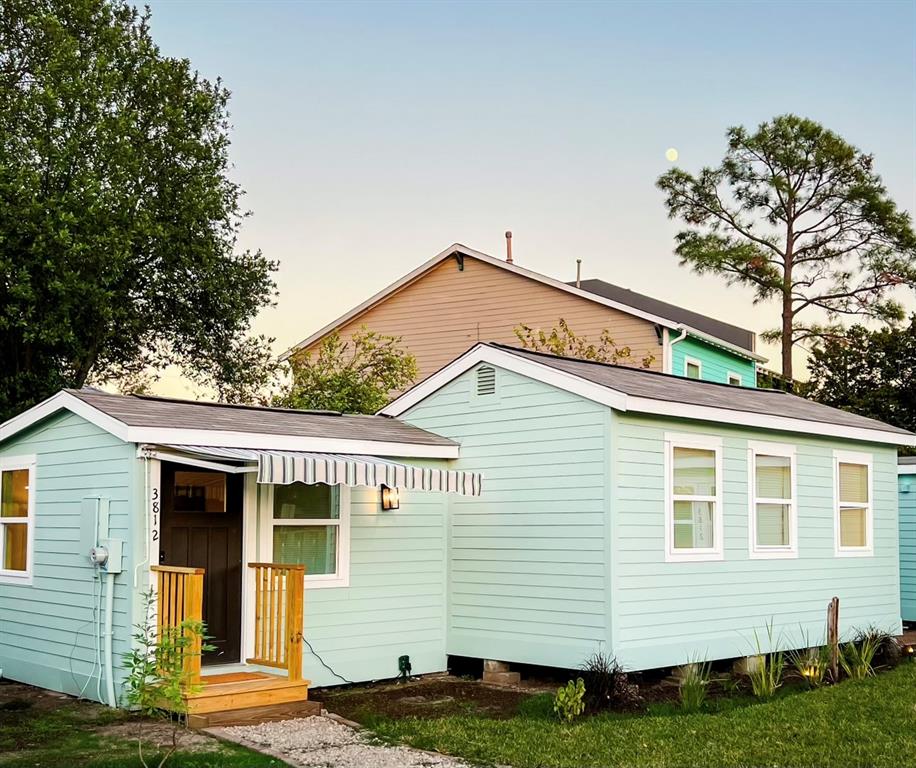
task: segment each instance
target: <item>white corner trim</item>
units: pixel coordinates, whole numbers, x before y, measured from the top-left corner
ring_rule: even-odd
[[[874,484],[873,457],[872,453],[833,450],[833,483],[834,533],[835,555],[839,557],[872,557],[874,553]],[[861,464],[868,467],[868,477],[867,500],[864,506],[866,513],[866,545],[862,547],[843,547],[840,542],[840,512],[839,463]],[[846,506],[855,506],[848,502]]]
[[[673,563],[724,561],[723,459],[723,448],[721,436],[690,433],[664,433],[665,548],[665,563]],[[709,548],[675,549],[674,544],[674,505],[675,501],[674,482],[673,451],[676,447],[699,448],[715,451],[716,495],[709,497],[694,497],[700,501],[710,501],[714,503],[714,517],[713,526],[714,546]]]
[[[798,506],[796,445],[761,441],[747,441],[748,481],[748,543],[750,559],[798,559]],[[756,495],[756,455],[780,456],[790,459],[790,499],[758,499]],[[789,506],[789,546],[776,546],[758,545],[757,540],[757,505],[763,503],[783,504]]]
[[[0,472],[14,470],[28,470],[28,484],[27,515],[25,519],[19,518],[8,518],[9,522],[0,524],[0,528],[10,525],[26,525],[26,571],[7,570],[0,568],[0,584],[26,586],[32,586],[34,577],[34,548],[35,530],[37,518],[36,510],[37,474],[37,456],[33,454],[0,457]],[[0,544],[2,544],[6,532],[0,529]]]

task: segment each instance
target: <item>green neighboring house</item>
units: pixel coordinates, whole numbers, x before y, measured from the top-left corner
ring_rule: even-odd
[[[547,355],[495,344],[480,344],[393,402],[383,412],[461,443],[457,469],[486,472],[486,491],[479,497],[450,500],[447,649],[450,654],[573,668],[599,647],[633,670],[674,666],[699,658],[724,659],[756,653],[755,633],[768,651],[767,624],[772,624],[778,647],[795,648],[823,642],[827,604],[839,596],[841,633],[872,625],[897,633],[902,629],[898,571],[897,445],[916,445],[913,433],[775,390],[737,388],[648,371]]]

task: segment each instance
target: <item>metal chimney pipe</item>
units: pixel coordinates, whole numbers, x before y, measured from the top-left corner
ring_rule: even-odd
[[[506,231],[505,234],[506,240],[507,254],[506,259],[507,263],[513,263],[512,246],[512,231]]]
[[[576,260],[577,265],[576,278],[576,285],[577,289],[581,287],[581,270],[582,258]]]

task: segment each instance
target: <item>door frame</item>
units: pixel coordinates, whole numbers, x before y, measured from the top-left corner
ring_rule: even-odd
[[[159,454],[142,447],[138,448],[138,457],[144,460],[143,476],[145,521],[143,540],[144,558],[138,562],[134,572],[134,587],[139,590],[141,582],[141,570],[145,570],[146,588],[154,593],[154,598],[150,607],[150,613],[154,623],[158,608],[157,579],[152,567],[157,564],[160,545],[162,513],[162,461],[210,468],[229,473],[243,474],[241,537],[241,565],[242,569],[239,638],[240,657],[238,662],[228,662],[227,666],[248,665],[247,659],[253,657],[254,645],[254,620],[252,600],[254,591],[253,575],[248,567],[252,553],[257,553],[257,537],[258,488],[255,468],[240,468],[230,465],[221,465],[216,462],[197,462],[190,460],[183,462],[183,457]]]

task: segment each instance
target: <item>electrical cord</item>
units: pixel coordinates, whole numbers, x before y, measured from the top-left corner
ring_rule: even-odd
[[[303,641],[306,645],[313,656],[320,662],[323,667],[340,680],[347,684],[356,685],[354,681],[350,680],[336,672],[333,668],[328,665],[314,649],[307,639],[303,637]]]

